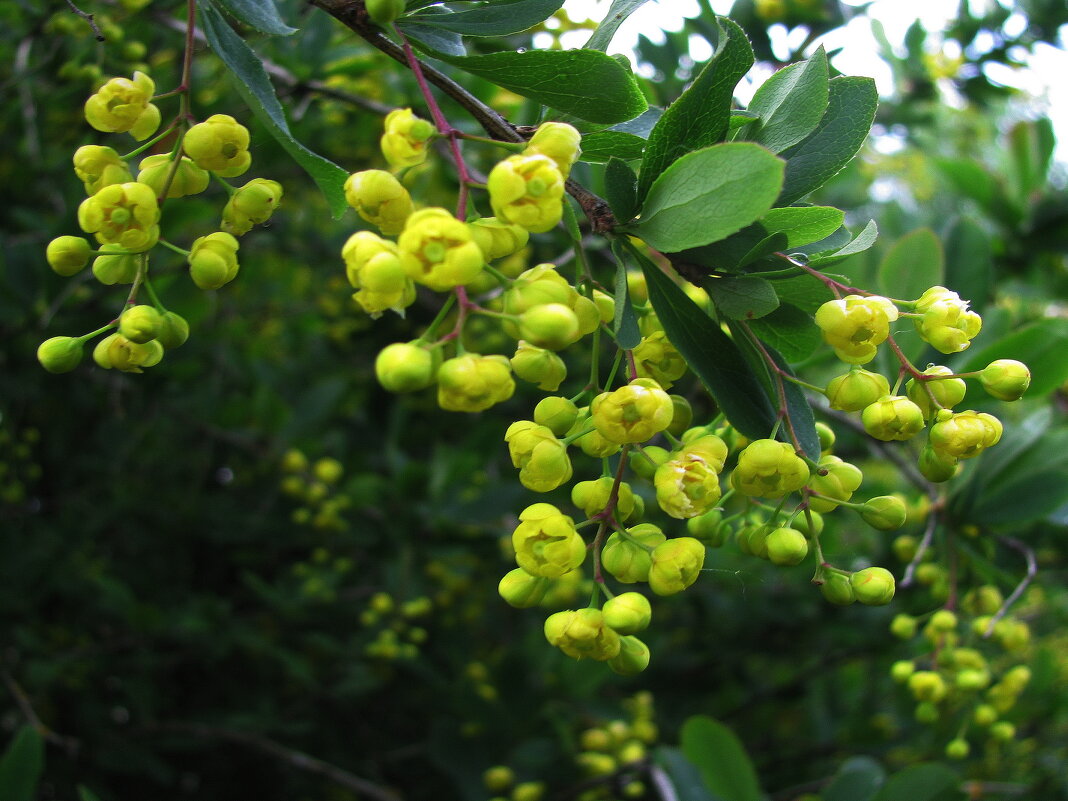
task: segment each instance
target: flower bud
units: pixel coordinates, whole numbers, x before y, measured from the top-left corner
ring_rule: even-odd
[[[872,437],[884,441],[902,441],[910,439],[923,429],[924,421],[922,409],[906,397],[887,395],[862,410],[862,421],[865,429]]]
[[[958,468],[959,460],[951,456],[940,453],[930,446],[930,444],[925,444],[921,451],[917,466],[921,474],[931,482],[939,483],[947,481],[955,476]]]
[[[999,400],[1011,402],[1019,399],[1026,391],[1030,385],[1031,375],[1027,366],[1020,361],[1009,359],[998,359],[991,363],[979,373],[979,377],[981,384],[988,393]]]
[[[960,738],[956,738],[949,741],[945,747],[945,753],[948,759],[961,760],[966,759],[970,751],[970,747],[966,739]]]
[[[423,389],[433,384],[435,369],[435,361],[432,353],[414,342],[390,344],[380,351],[375,361],[375,373],[380,384],[390,392],[411,392]]]
[[[139,344],[143,344],[157,338],[162,322],[162,316],[154,307],[146,305],[136,305],[126,309],[119,318],[119,333],[131,341]]]
[[[520,226],[500,221],[493,217],[478,219],[467,223],[473,239],[479,247],[487,261],[491,261],[509,256],[523,249],[529,241],[529,232]]]
[[[561,174],[566,178],[581,152],[580,143],[582,135],[573,127],[565,123],[555,122],[547,122],[540,125],[531,138],[523,155],[544,155],[553,160]]]
[[[245,234],[256,224],[262,224],[270,219],[282,199],[283,191],[281,184],[272,180],[257,178],[251,180],[232,194],[222,212],[222,231],[238,236]]]
[[[69,277],[79,272],[88,264],[91,248],[90,243],[82,237],[68,236],[61,236],[51,241],[46,248],[46,258],[53,271],[62,276]]]
[[[823,515],[810,510],[807,513],[803,511],[795,516],[790,522],[790,526],[801,532],[806,538],[811,539],[815,536],[819,536],[822,532],[824,527]]]
[[[577,659],[589,658],[600,661],[606,661],[618,655],[621,647],[619,635],[605,624],[600,610],[586,608],[576,611],[558,612],[547,619],[544,626],[544,633],[550,644],[559,648],[567,655]]]
[[[711,509],[703,514],[687,519],[686,524],[687,533],[700,541],[708,547],[720,547],[724,544],[728,527],[723,524],[723,513],[718,509]]]
[[[110,147],[90,145],[79,147],[75,152],[73,158],[74,171],[85,187],[86,194],[92,196],[105,186],[126,183],[133,180],[127,163]]]
[[[384,123],[384,132],[380,140],[380,146],[384,156],[392,169],[397,170],[422,164],[426,157],[428,142],[434,134],[434,126],[427,121],[416,117],[410,108],[392,110],[386,117]]]
[[[548,396],[539,401],[534,410],[534,421],[549,428],[556,436],[564,436],[578,417],[578,407],[569,399],[558,396]],[[515,369],[515,358],[513,357],[513,369]]]
[[[198,194],[206,189],[210,181],[209,173],[195,164],[191,159],[183,156],[174,172],[172,180],[167,190],[166,198],[178,198]],[[140,162],[137,182],[148,185],[159,199],[162,195],[164,186],[171,173],[173,161],[169,154],[156,154],[147,157]]]
[[[624,635],[634,634],[647,628],[651,619],[651,607],[647,597],[637,592],[626,592],[606,601],[602,609],[604,622],[618,633]]]
[[[915,664],[910,660],[900,660],[895,662],[891,666],[890,675],[894,682],[901,684],[905,683],[915,671]]]
[[[497,219],[520,226],[530,232],[541,233],[550,230],[561,220],[564,188],[564,177],[554,161],[547,156],[532,154],[511,156],[500,162],[491,170],[487,182],[491,205]]]
[[[766,543],[768,558],[771,562],[777,565],[790,566],[799,564],[808,554],[808,543],[804,535],[796,529],[783,527],[774,529],[767,536]]]
[[[393,174],[382,170],[365,170],[351,174],[345,183],[344,188],[346,200],[357,212],[361,218],[377,226],[382,233],[388,235],[398,235],[404,228],[405,222],[414,209],[409,193]]]
[[[109,132],[129,132],[140,142],[153,134],[160,124],[161,116],[158,107],[149,102],[155,93],[155,83],[143,72],[135,71],[132,79],[112,78],[97,90],[85,103],[84,111],[87,122],[98,131]]]
[[[405,0],[367,0],[365,6],[369,16],[378,25],[384,27],[388,25],[402,15],[405,9]]]
[[[849,501],[854,491],[859,488],[863,477],[859,469],[836,456],[830,455],[821,457],[818,463],[819,470],[812,474],[807,485],[815,493],[810,500],[810,508],[822,514],[837,508],[838,502]]]
[[[610,535],[602,551],[601,558],[602,566],[621,583],[630,584],[642,581],[648,581],[652,563],[650,553],[645,547],[656,547],[665,542],[666,538],[662,531],[655,525],[645,523],[626,529],[629,539],[624,539],[617,531]]]
[[[571,489],[571,502],[589,518],[603,511],[607,506],[615,482],[613,478],[605,476],[595,480],[578,482]],[[633,514],[635,497],[631,488],[626,482],[619,482],[613,517],[619,522],[626,523]]]
[[[482,253],[471,237],[468,227],[443,208],[426,208],[410,215],[398,240],[401,265],[410,278],[436,291],[445,291],[474,280],[481,272],[484,261]]]
[[[1014,725],[1007,721],[998,721],[990,726],[989,732],[991,737],[996,740],[1003,741],[1008,741],[1014,738],[1016,734],[1016,730]]]
[[[883,375],[871,372],[855,366],[851,371],[831,380],[824,391],[832,409],[849,412],[859,411],[877,401],[882,397],[889,395],[889,383]]]
[[[64,336],[58,336],[47,339],[37,348],[37,357],[40,364],[46,371],[56,374],[69,372],[78,366],[83,356],[83,342],[79,338]]]
[[[539,576],[532,576],[521,568],[517,567],[506,574],[500,581],[498,588],[499,595],[511,606],[515,608],[528,608],[538,605],[543,599],[550,584],[549,579]]]
[[[665,390],[670,389],[674,382],[680,379],[687,371],[687,364],[677,349],[672,345],[663,331],[658,331],[644,337],[632,351],[638,376],[655,380]]]
[[[572,467],[565,445],[546,427],[527,420],[520,420],[511,424],[504,435],[513,465],[520,470],[520,482],[527,488],[537,492],[548,492],[569,481],[572,475]]]
[[[890,630],[893,635],[899,639],[906,640],[912,639],[916,634],[918,622],[916,618],[910,615],[901,613],[895,616],[892,620],[890,626]]]
[[[554,505],[539,503],[528,507],[519,515],[520,523],[513,533],[512,540],[518,565],[532,575],[555,579],[577,568],[584,559],[586,551],[585,543],[575,529],[573,518],[562,514]]]
[[[936,421],[930,430],[928,444],[935,452],[945,459],[966,459],[975,457],[986,448],[999,442],[1002,432],[1002,424],[990,414],[968,411],[954,414],[944,409],[936,417]]]
[[[100,341],[94,349],[93,357],[97,364],[106,369],[117,369],[123,372],[142,373],[141,368],[155,366],[163,357],[163,347],[156,339],[145,343],[135,343],[118,333],[114,333]]]
[[[629,459],[629,466],[638,476],[649,481],[653,480],[657,468],[671,458],[671,453],[662,447],[656,446],[643,446],[640,450],[636,450],[631,453]]]
[[[935,411],[932,402],[932,396],[939,406],[946,409],[950,409],[962,401],[967,391],[967,384],[961,379],[952,378],[920,381],[911,378],[906,384],[906,394],[921,410],[925,420],[930,418]],[[929,367],[924,371],[924,375],[952,375],[952,371],[947,367],[935,365]]]
[[[886,569],[879,567],[869,567],[853,574],[849,579],[857,600],[861,603],[867,605],[885,605],[892,600],[895,590],[895,582],[891,573]]]
[[[651,564],[649,572],[648,581],[651,590],[658,595],[668,595],[677,593],[689,587],[696,581],[705,560],[705,546],[693,537],[678,537],[664,542],[656,546],[650,556]]]
[[[136,277],[141,257],[136,254],[125,254],[125,249],[115,245],[102,245],[100,250],[104,252],[116,252],[116,255],[100,255],[93,261],[92,270],[95,277],[102,283],[106,285],[112,285],[118,283],[125,284],[132,283]]]
[[[239,270],[239,266],[236,254],[239,248],[238,240],[229,233],[216,232],[199,238],[194,241],[187,259],[190,269],[190,276],[198,288],[205,290],[218,289],[233,280]]]
[[[482,356],[471,352],[445,361],[438,370],[438,402],[442,409],[453,411],[482,411],[511,397],[515,388],[507,358],[499,355]]]
[[[657,468],[654,474],[653,483],[656,488],[658,505],[669,515],[678,519],[688,519],[707,512],[720,498],[719,474],[727,457],[727,446],[722,440],[714,435],[706,435],[692,440]]]
[[[180,346],[187,341],[189,334],[189,326],[187,321],[179,315],[171,311],[165,311],[161,316],[161,320],[156,339],[165,349],[169,350]]]
[[[248,130],[229,115],[215,114],[206,120],[191,127],[186,133],[181,145],[186,155],[201,169],[211,171],[222,177],[236,177],[246,172],[250,168],[251,158],[248,149],[250,139]]]
[[[634,675],[643,671],[647,668],[650,660],[650,652],[648,647],[638,638],[631,636],[625,636],[620,638],[620,650],[617,656],[608,659],[608,666],[616,673],[620,675]]]
[[[836,572],[827,571],[823,577],[823,582],[820,586],[821,593],[826,600],[834,605],[845,606],[854,603],[857,599],[849,577]]]
[[[865,502],[860,511],[862,519],[871,526],[881,531],[891,531],[900,528],[906,521],[907,513],[905,505],[901,498],[894,496],[876,496]]]
[[[617,453],[621,447],[618,443],[612,442],[601,435],[592,424],[588,407],[581,408],[575,422],[566,433],[566,437],[571,437],[583,431],[587,432],[573,441],[586,455],[597,458],[603,458]]]
[[[390,308],[399,314],[415,300],[415,286],[401,265],[397,245],[368,231],[360,231],[349,237],[342,249],[342,255],[346,265],[346,275],[351,285],[359,291],[353,294],[353,299],[362,309],[373,317],[377,317]]]
[[[915,319],[915,325],[922,339],[943,353],[958,353],[968,348],[971,340],[980,332],[982,321],[978,314],[968,309],[968,301],[962,299],[954,292],[940,286],[928,288],[916,302],[915,309],[923,316]]]
[[[947,695],[947,686],[939,673],[932,671],[916,671],[908,678],[908,687],[914,698],[919,701],[927,701],[933,703],[938,703]]]

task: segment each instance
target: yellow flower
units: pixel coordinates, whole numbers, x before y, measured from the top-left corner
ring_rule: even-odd
[[[578,659],[590,658],[599,661],[606,661],[618,655],[621,647],[619,635],[605,624],[601,610],[586,608],[575,611],[563,611],[550,616],[546,621],[544,627],[545,636],[549,643],[573,658]]]
[[[923,413],[920,407],[905,396],[885,396],[876,402],[864,408],[861,415],[864,428],[872,437],[885,441],[903,441],[909,439],[923,429],[924,425]]]
[[[490,173],[487,184],[492,208],[496,217],[501,220],[518,225],[531,232],[539,233],[551,230],[561,220],[564,188],[564,178],[554,161],[549,156],[535,155],[514,155],[497,164]]]
[[[738,463],[731,477],[731,483],[742,494],[756,497],[777,498],[802,488],[810,478],[808,466],[789,444],[770,439],[761,439],[751,443],[739,454]]]
[[[521,379],[535,384],[544,391],[556,391],[567,375],[566,366],[561,358],[555,353],[520,340],[516,351],[510,361],[513,370]]]
[[[507,358],[499,355],[484,356],[469,353],[446,360],[441,366],[438,373],[438,402],[442,409],[453,411],[482,411],[511,397],[514,392],[515,385],[511,375]]]
[[[405,271],[412,279],[437,291],[444,291],[470,282],[478,276],[484,262],[483,254],[472,238],[467,226],[443,208],[427,208],[411,214],[398,240],[401,263]]]
[[[652,562],[648,547],[656,547],[665,542],[665,536],[659,527],[652,524],[644,523],[626,529],[626,539],[617,532],[611,533],[601,553],[602,566],[621,583],[629,584],[648,580]]]
[[[621,444],[644,442],[669,426],[674,415],[674,407],[670,397],[654,380],[646,378],[636,378],[626,385],[608,393],[603,393],[594,398],[590,407],[592,420],[599,433],[607,440]]]
[[[111,78],[86,101],[84,111],[86,119],[94,129],[105,132],[129,132],[139,141],[146,139],[158,128],[161,118],[159,109],[150,101],[155,91],[155,84],[146,74],[136,71],[132,79]]]
[[[360,231],[349,237],[342,249],[342,256],[346,265],[346,275],[351,285],[357,290],[352,299],[366,312],[375,318],[389,308],[399,313],[415,300],[414,284],[401,265],[399,249],[396,244],[367,231]]]
[[[693,537],[678,537],[662,543],[655,548],[650,556],[651,565],[648,577],[649,586],[657,595],[670,595],[684,590],[695,582],[703,565],[705,557],[705,546]]]
[[[167,198],[177,198],[197,194],[205,190],[210,180],[209,174],[198,166],[190,159],[183,156],[175,172],[167,193]],[[151,187],[158,197],[162,194],[163,187],[174,163],[169,154],[150,155],[140,162],[137,181]]]
[[[104,187],[81,203],[78,210],[79,225],[86,232],[94,233],[100,243],[118,245],[125,249],[133,251],[144,251],[155,245],[159,237],[158,224],[160,213],[155,193],[147,185],[135,182],[128,182]]]
[[[434,126],[427,121],[416,117],[410,108],[392,110],[385,118],[385,131],[379,142],[384,156],[392,169],[397,170],[422,164],[426,157],[428,143],[434,132]]]
[[[960,298],[956,293],[940,286],[928,288],[916,302],[916,308],[923,316],[914,321],[921,338],[943,353],[958,353],[968,348],[971,340],[979,333],[982,323],[980,316],[968,308],[969,302]]]
[[[87,195],[93,195],[105,186],[130,182],[132,177],[128,166],[112,148],[92,145],[87,145],[76,149],[73,158],[74,169],[78,178],[83,181]]]
[[[223,177],[233,177],[241,175],[250,167],[251,157],[248,151],[249,141],[249,131],[229,115],[215,114],[204,121],[193,126],[187,131],[183,140],[183,150],[200,168],[214,172]]]
[[[553,160],[561,174],[566,178],[581,153],[581,134],[573,127],[565,123],[555,122],[546,122],[538,127],[524,151],[524,155],[545,155]]]
[[[686,362],[676,348],[672,345],[663,331],[657,331],[643,338],[633,351],[638,377],[651,378],[658,382],[664,390],[670,389],[674,382],[683,376],[687,369]]]
[[[520,522],[512,536],[512,544],[515,550],[517,564],[529,574],[549,578],[557,578],[575,569],[583,562],[586,552],[585,543],[577,532],[572,518],[561,513],[555,506],[545,503],[537,503],[526,508],[519,515]]]
[[[679,452],[657,467],[653,478],[659,506],[669,515],[678,519],[689,519],[708,512],[720,498],[719,474],[722,470],[728,452],[726,444],[716,435],[707,435],[691,441]]]
[[[239,270],[239,266],[236,254],[239,247],[238,241],[230,233],[216,232],[196,239],[193,244],[188,259],[191,278],[200,289],[218,289],[233,280]]]
[[[388,235],[398,235],[404,228],[405,222],[414,209],[410,194],[392,173],[381,170],[366,170],[352,174],[346,181],[344,187],[346,200],[357,212],[361,218],[377,226],[382,233]]]
[[[843,361],[854,364],[862,364],[871,361],[877,352],[877,346],[889,337],[889,324],[898,318],[898,309],[889,299],[879,296],[848,295],[844,298],[824,303],[815,313],[815,322],[822,331],[824,340],[833,347],[838,357]]]
[[[572,477],[572,467],[565,445],[546,427],[527,420],[520,420],[511,424],[506,432],[505,438],[513,465],[520,470],[520,482],[527,488],[537,492],[548,492],[567,482]]]
[[[859,487],[863,477],[859,469],[836,456],[828,455],[820,458],[818,463],[820,470],[811,476],[808,486],[819,495],[810,499],[810,508],[821,515],[838,507],[839,502],[846,502]],[[821,471],[826,471],[826,475],[820,475]]]
[[[239,236],[248,232],[254,224],[264,223],[271,217],[281,201],[283,194],[282,186],[276,181],[259,178],[251,180],[232,194],[222,212],[222,228],[225,232]]]

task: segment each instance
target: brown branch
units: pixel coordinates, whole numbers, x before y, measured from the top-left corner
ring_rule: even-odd
[[[206,739],[220,739],[248,746],[276,758],[290,766],[325,777],[339,785],[377,801],[402,801],[402,797],[391,790],[349,772],[344,769],[278,743],[265,737],[232,729],[195,723],[175,721],[149,724],[139,727],[143,731],[157,733],[173,732],[187,734]]]
[[[91,29],[97,41],[103,43],[106,39],[95,21],[94,14],[84,12],[71,0],[67,0],[68,5],[75,14],[85,20]]]
[[[995,614],[991,618],[983,635],[986,639],[991,636],[997,623],[1005,617],[1011,607],[1020,597],[1037,575],[1038,567],[1034,551],[1022,542],[1012,537],[1004,536],[999,538],[1002,542],[1020,552],[1026,560],[1027,570],[1025,577],[1017,586]]]

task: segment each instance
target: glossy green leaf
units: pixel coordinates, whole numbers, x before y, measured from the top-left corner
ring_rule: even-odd
[[[757,276],[730,276],[730,277],[708,279],[704,284],[719,313],[728,318],[746,320],[763,317],[776,309],[779,304],[779,300],[771,283]]]
[[[637,214],[638,208],[636,187],[637,183],[637,176],[625,161],[617,158],[611,158],[606,165],[604,182],[605,190],[605,197],[618,221],[622,223],[628,222]]]
[[[613,0],[607,13],[583,48],[594,50],[606,51],[619,27],[636,9],[645,4],[649,0]]]
[[[936,763],[928,763],[910,766],[890,776],[874,797],[873,801],[947,801],[964,798],[964,793],[960,789],[961,779],[954,771],[943,765]]]
[[[641,340],[641,336],[636,315],[630,298],[628,284],[625,251],[618,241],[613,241],[612,248],[617,264],[614,285],[614,315],[613,328],[616,341],[620,348],[631,349],[637,346]]]
[[[920,228],[900,238],[883,257],[877,269],[877,285],[880,292],[888,297],[910,300],[916,299],[931,286],[942,285],[944,281],[944,254],[941,242],[935,233],[928,228]]]
[[[834,295],[823,282],[813,276],[803,274],[790,278],[773,280],[773,283],[781,301],[790,303],[812,315],[824,302],[834,299]],[[842,276],[826,273],[828,277],[845,280]]]
[[[687,759],[698,768],[706,786],[712,793],[726,801],[763,801],[763,796],[759,786],[754,768],[742,744],[729,728],[710,717],[698,715],[685,720],[680,732],[680,746]]]
[[[397,25],[401,28],[403,33],[419,48],[456,57],[463,57],[467,55],[467,50],[460,34],[406,19],[397,20]]]
[[[869,757],[862,756],[849,759],[841,766],[832,780],[820,793],[821,801],[870,801],[885,781],[886,773],[879,763]]]
[[[990,238],[984,230],[972,220],[958,217],[951,221],[943,238],[946,255],[945,281],[947,286],[964,298],[971,300],[972,308],[981,313],[992,294],[994,275],[993,253]]]
[[[39,732],[31,725],[24,725],[18,729],[0,760],[0,798],[4,801],[34,801],[44,765],[44,742]]]
[[[796,443],[807,456],[814,461],[818,461],[821,453],[819,437],[815,427],[815,418],[813,410],[802,387],[784,378],[782,385],[786,403],[786,410],[789,423],[785,437],[780,433],[780,438],[793,443],[796,437]],[[765,342],[765,347],[779,368],[790,375],[796,377],[784,357]]]
[[[938,169],[950,182],[956,191],[974,200],[985,210],[992,212],[998,207],[1001,191],[996,179],[978,162],[968,159],[957,159],[937,158],[932,161]]]
[[[669,782],[674,793],[671,797],[680,801],[723,801],[719,797],[713,796],[705,786],[700,773],[697,769],[678,748],[666,746],[658,746],[653,753],[653,761],[662,772],[662,777]]]
[[[614,157],[630,161],[640,159],[646,143],[641,137],[620,131],[602,131],[589,134],[583,137],[581,145],[582,151],[581,160],[586,162],[603,163]]]
[[[726,17],[717,17],[718,38],[712,55],[702,70],[689,87],[664,113],[650,134],[640,173],[639,198],[644,198],[656,179],[671,165],[686,154],[722,141],[727,131],[732,112],[734,88],[754,63],[752,47],[741,28]]]
[[[828,104],[828,68],[826,54],[821,45],[810,59],[785,67],[774,74],[758,89],[748,107],[748,111],[757,113],[761,119],[743,133],[744,138],[764,145],[773,152],[778,153],[800,142],[814,130],[822,118]]]
[[[233,17],[244,24],[262,33],[273,35],[289,35],[299,30],[285,24],[279,15],[274,0],[218,0],[219,4]]]
[[[733,341],[723,332],[718,323],[711,318],[686,295],[684,291],[655,265],[639,253],[632,250],[646,277],[650,300],[668,337],[713,397],[732,425],[749,438],[766,438],[774,423],[774,413],[765,393]]]
[[[750,321],[750,328],[761,340],[780,352],[787,361],[797,363],[807,358],[820,346],[822,339],[820,332],[810,315],[792,304],[783,302],[773,311],[766,316]]]
[[[870,220],[863,230],[854,238],[842,247],[829,253],[813,256],[808,263],[810,267],[821,268],[838,262],[869,249],[874,245],[878,237],[878,229],[874,220]]]
[[[708,147],[683,156],[662,173],[652,186],[643,204],[641,219],[634,231],[653,247],[666,252],[674,252],[696,247],[720,240],[758,219],[770,209],[781,187],[783,178],[783,162],[763,148],[749,143],[729,143]]]
[[[777,205],[784,206],[790,205],[816,189],[838,172],[854,157],[868,136],[878,103],[878,94],[873,79],[860,77],[838,77],[829,81],[829,93],[827,109],[816,129],[803,140],[782,153],[787,162],[783,189]]]
[[[200,5],[202,27],[209,44],[233,75],[235,87],[255,115],[286,151],[313,179],[325,196],[334,217],[338,219],[347,207],[342,186],[350,174],[337,165],[307,149],[293,137],[273,87],[263,67],[262,61],[232,29],[209,0],[203,0]]]
[[[1002,358],[1016,359],[1028,365],[1032,375],[1032,381],[1025,397],[1030,398],[1044,397],[1055,390],[1068,379],[1068,348],[1064,347],[1068,339],[1068,318],[1047,318],[1022,328],[974,352],[970,351],[961,371],[981,370],[992,361]]]
[[[632,72],[610,56],[595,50],[531,50],[522,52],[507,51],[484,55],[459,57],[437,52],[431,54],[467,72],[542,104],[591,122],[610,124],[632,119],[646,110],[647,104]]]
[[[555,13],[563,4],[563,0],[490,0],[473,7],[445,14],[419,12],[405,19],[421,22],[426,25],[468,36],[502,36],[522,32],[540,23]]]

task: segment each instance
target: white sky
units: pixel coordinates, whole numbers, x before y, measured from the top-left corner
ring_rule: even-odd
[[[1028,116],[1050,115],[1059,139],[1057,160],[1068,163],[1068,26],[1061,26],[1059,38],[1060,48],[1040,44],[1031,55],[1019,54],[1029,65],[1024,71],[995,66],[986,70],[987,77],[995,82],[1021,89],[1032,99],[1026,111]],[[834,66],[846,74],[874,77],[881,95],[889,95],[893,89],[890,69],[877,55],[878,49],[867,17],[860,16],[852,20],[842,29],[822,37],[813,46],[823,43],[827,49],[844,48],[833,60]],[[939,33],[956,14],[959,0],[876,0],[867,11],[870,17],[880,20],[891,43],[902,42],[907,29],[918,17],[929,31],[928,46],[937,50],[942,44]],[[636,11],[619,29],[608,52],[630,54],[641,32],[654,41],[664,41],[660,29],[675,31],[682,30],[684,17],[695,17],[701,12],[697,0],[651,0]],[[573,19],[602,19],[610,4],[610,0],[566,0],[564,7]],[[747,102],[752,92],[770,73],[754,68],[747,82],[738,87],[739,100]],[[706,42],[695,36],[691,38],[691,54],[698,59],[708,58]],[[581,47],[588,33],[564,33],[562,40],[565,47]],[[773,46],[787,43],[789,34],[783,26],[775,26],[770,30]],[[1020,32],[1026,20],[1014,13],[1005,24],[1006,33]],[[716,13],[728,14],[733,0],[710,0]],[[946,49],[947,56],[959,56],[959,48],[952,41]],[[864,0],[846,0],[846,5],[860,5]],[[978,14],[983,3],[973,1],[973,8]],[[1008,0],[996,0],[1008,8],[1012,5]],[[985,0],[989,8],[995,0]],[[952,103],[951,89],[947,100]],[[977,42],[980,47],[991,45]]]

